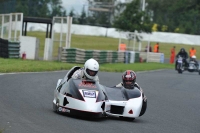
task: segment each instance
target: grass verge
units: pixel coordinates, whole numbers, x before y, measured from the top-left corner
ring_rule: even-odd
[[[77,64],[65,63],[54,61],[40,61],[30,60],[12,59],[6,59],[0,58],[0,73],[22,72],[34,72],[49,71],[68,70],[74,66],[76,65],[77,66],[83,67],[83,64]],[[129,69],[136,71],[143,71],[161,69],[170,69],[174,68],[174,65],[169,64],[153,63],[129,63],[131,64],[118,63],[108,64],[110,63],[106,64],[100,64],[100,71],[113,72],[122,72]]]

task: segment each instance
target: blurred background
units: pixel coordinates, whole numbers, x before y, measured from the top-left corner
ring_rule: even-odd
[[[36,50],[32,52],[37,54],[37,59],[43,59],[46,45],[52,45],[53,49],[49,54],[50,57],[52,52],[55,59],[59,58],[61,47],[65,47],[68,43],[68,48],[79,48],[87,50],[107,50],[118,51],[118,48],[121,43],[126,43],[128,51],[132,51],[140,53],[147,51],[147,47],[152,47],[152,51],[156,42],[160,42],[159,53],[163,53],[162,57],[169,59],[172,47],[176,45],[176,54],[183,46],[188,52],[192,46],[191,45],[195,46],[196,51],[200,51],[200,4],[200,0],[181,0],[177,1],[173,0],[97,0],[0,0],[0,20],[1,38],[13,41],[19,40],[19,37],[27,39],[20,39],[20,56],[22,52],[30,50],[30,48],[23,49],[26,44],[32,42]],[[73,18],[70,26],[66,26],[68,22],[67,17]],[[143,53],[145,57],[149,57],[147,53]],[[31,23],[32,20],[37,21],[36,23]],[[29,37],[34,37],[31,42]],[[200,53],[197,52],[197,57],[199,57]],[[47,48],[45,52],[49,52]],[[30,55],[30,51],[26,53]],[[160,59],[160,55],[158,56],[158,60]],[[36,59],[34,55],[32,59]],[[70,32],[70,37],[67,33]],[[169,62],[168,60],[164,62]]]
[[[120,15],[125,9],[127,5],[134,1],[139,1],[139,3],[132,5],[131,10],[137,9],[143,11],[150,19],[149,24],[151,21],[151,31],[155,31],[170,32],[190,34],[199,35],[200,33],[200,1],[198,0],[147,0],[102,0],[0,0],[0,13],[7,13],[20,12],[24,13],[24,16],[35,17],[42,17],[51,18],[54,16],[73,16],[73,24],[90,25],[108,27],[113,27],[116,17]],[[145,21],[144,17],[142,21]]]

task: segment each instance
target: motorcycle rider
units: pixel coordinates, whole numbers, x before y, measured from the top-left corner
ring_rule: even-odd
[[[89,59],[85,62],[84,67],[77,70],[73,73],[72,78],[75,79],[86,79],[93,80],[97,82],[99,82],[99,78],[98,78],[97,74],[99,70],[99,64],[95,59],[91,58],[92,59]]]
[[[136,73],[134,71],[130,70],[125,70],[127,71],[123,72],[122,77],[122,82],[121,82],[114,87],[119,87],[119,88],[123,87],[127,89],[134,89],[134,87],[136,87],[144,94],[142,89],[138,84],[137,82],[136,84]],[[143,99],[144,99],[145,102],[146,100],[147,99],[145,95],[144,95]]]
[[[188,57],[188,53],[186,52],[184,48],[181,48],[177,55],[176,56],[177,59],[180,55],[183,59],[183,63],[184,62],[186,67],[188,67],[188,62],[187,61]],[[175,69],[176,71],[177,67],[178,62],[176,58]]]

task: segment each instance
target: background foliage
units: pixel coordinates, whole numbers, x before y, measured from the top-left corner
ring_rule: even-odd
[[[140,11],[140,0],[135,0],[128,4],[127,3],[125,10],[119,15],[121,16],[116,16],[115,20],[114,21],[114,27],[120,30],[134,32],[136,30],[146,32],[151,32],[151,29],[152,25],[150,19],[150,15],[149,17],[147,13],[146,15],[144,11]]]
[[[21,12],[25,15],[23,16],[36,17],[45,17],[47,18],[55,16],[67,16],[67,13],[62,6],[62,0],[0,0],[0,13],[6,13],[17,12]]]
[[[0,0],[0,13],[23,12],[24,16],[35,17],[44,17],[51,18],[54,16],[65,16],[69,15],[74,17],[73,23],[78,24],[99,26],[108,27],[115,27],[115,28],[127,31],[133,31],[135,30],[147,32],[155,31],[170,32],[200,35],[200,0],[146,0],[146,4],[145,11],[141,10],[141,0],[133,0],[129,3],[120,3],[119,0],[94,0],[92,1],[104,2],[108,2],[119,3],[112,7],[113,12],[105,13],[107,12],[92,12],[88,10],[89,7],[84,5],[81,14],[77,14],[74,9],[70,10],[68,9],[64,9],[62,5],[62,0]],[[111,16],[114,15],[113,21],[111,21]],[[111,14],[115,12],[116,14]]]
[[[148,12],[153,12],[153,22],[157,25],[154,25],[154,30],[156,31],[175,32],[181,33],[192,34],[200,35],[200,1],[198,0],[148,0],[148,5],[146,8]],[[165,26],[165,29],[163,29],[163,26]]]

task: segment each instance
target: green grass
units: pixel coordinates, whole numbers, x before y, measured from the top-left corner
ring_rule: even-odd
[[[76,65],[77,66],[83,67],[83,64],[77,64],[65,63],[54,61],[40,61],[30,60],[12,59],[6,59],[0,58],[0,73],[20,72],[34,72],[49,71],[64,70],[68,70],[74,66]],[[128,69],[131,69],[135,71],[144,71],[148,70],[165,69],[170,69],[174,68],[174,66],[170,64],[152,63],[135,63],[129,64],[119,63],[115,63],[113,64],[100,64],[100,71],[113,72],[122,72]]]
[[[131,70],[129,69],[136,71],[146,71],[150,70],[165,69],[173,69],[174,67],[174,65],[169,64],[153,63],[132,63],[128,64],[120,63],[117,63],[113,64],[104,64],[100,65],[100,69],[101,71],[114,72],[122,72],[126,70]]]
[[[30,72],[47,71],[64,70],[65,70],[69,69],[75,65],[76,64],[71,64],[59,62],[43,61],[28,60],[14,59],[6,59],[0,58],[0,71],[1,73],[16,72]]]
[[[89,50],[111,50],[116,51],[118,47],[119,39],[117,38],[113,38],[101,36],[92,36],[80,35],[76,35],[72,34],[71,43],[71,47],[73,48],[77,48]],[[170,51],[173,46],[176,46],[176,55],[178,52],[182,47],[186,49],[187,52],[189,52],[189,49],[193,46],[191,45],[178,44],[168,43],[161,43],[160,41],[160,52],[165,54],[165,58],[170,58]],[[28,31],[27,36],[32,36],[37,37],[40,41],[40,47],[39,56],[42,57],[43,57],[44,48],[44,44],[46,33],[44,32],[29,32]],[[54,51],[53,55],[56,56],[57,54],[58,48],[60,44],[58,43],[58,42],[54,44]],[[196,56],[200,58],[200,45],[193,45],[197,51],[197,55]],[[142,42],[142,48],[146,48],[145,47],[147,44],[147,42]],[[59,33],[55,34],[55,39],[58,39],[59,37]],[[153,48],[153,47],[156,42],[151,42],[152,50]],[[63,42],[61,45],[64,47],[65,45]],[[64,34],[63,35],[64,37]],[[137,45],[136,46],[137,48]]]
[[[0,73],[19,72],[32,72],[49,71],[64,70],[68,70],[75,65],[83,67],[83,64],[77,64],[65,63],[54,61],[40,61],[32,60],[10,59],[6,59],[0,58]],[[100,36],[92,36],[74,35],[73,33],[71,41],[71,47],[73,48],[77,48],[89,50],[111,50],[116,51],[118,47],[119,39],[115,38],[106,37]],[[131,69],[135,71],[144,71],[148,70],[165,69],[174,69],[174,65],[169,64],[155,63],[133,63],[129,64],[119,63],[116,63],[112,64],[100,64],[100,71],[117,72],[122,72],[128,69]],[[170,49],[174,46],[176,46],[176,53],[178,52],[180,48],[184,47],[188,52],[192,45],[174,44],[160,43],[160,52],[161,52],[165,54],[165,58],[169,58],[170,56]],[[36,37],[40,40],[40,49],[39,53],[40,57],[43,57],[44,48],[44,44],[46,33],[44,32],[29,32],[28,31],[27,36],[31,36]],[[54,51],[53,55],[56,56],[58,50],[57,50],[60,44],[55,42],[54,47]],[[193,46],[196,48],[197,52],[197,57],[200,57],[200,46]],[[57,32],[57,34],[54,35],[57,40],[59,36]],[[143,48],[146,46],[147,42],[143,42]],[[151,42],[151,45],[153,49],[153,45],[157,42]],[[65,46],[64,42],[63,44],[62,42],[61,46]]]

